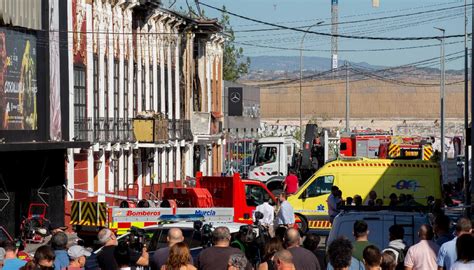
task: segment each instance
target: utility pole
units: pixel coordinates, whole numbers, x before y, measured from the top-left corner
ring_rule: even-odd
[[[471,196],[469,185],[469,163],[468,158],[469,154],[468,137],[467,139],[468,133],[467,133],[469,126],[469,87],[468,68],[469,70],[468,61],[468,56],[467,33],[468,22],[467,11],[467,0],[465,0],[464,3],[465,4],[464,9],[465,22],[464,27],[464,85],[464,126],[465,130],[464,145],[464,180],[465,202],[466,206],[468,201],[470,206]],[[469,208],[466,208],[465,212],[466,216],[470,216]]]
[[[445,53],[444,49],[445,45],[445,29],[435,27],[435,29],[440,30],[442,33],[440,53],[441,54],[440,63],[440,99],[440,107],[441,129],[441,155],[442,166],[444,166],[444,163],[446,159],[445,150]]]
[[[331,52],[332,68],[333,70],[338,68],[338,39],[337,34],[338,36],[338,0],[331,0],[331,35],[332,33],[331,42]]]
[[[473,148],[472,144],[474,141],[474,132],[472,132],[472,122],[474,119],[474,97],[474,86],[472,82],[472,80],[474,77],[474,57],[471,56],[471,135],[470,133],[471,141],[471,156],[470,154],[471,160],[469,160],[469,155],[465,155],[465,166],[469,167],[469,162],[471,166],[470,175],[470,179],[474,178],[472,174],[474,166],[474,159],[471,157],[474,157],[474,146]],[[467,205],[466,211],[469,217],[471,216],[471,194],[468,194],[470,195],[466,197],[466,207]],[[468,184],[466,188],[468,193],[469,193],[471,183],[467,178]],[[474,0],[472,1],[471,10],[472,15],[474,15]],[[471,51],[474,47],[474,38],[471,37]],[[471,31],[474,30],[474,23],[471,23],[472,27]]]
[[[349,64],[346,60],[344,67],[345,65],[346,79],[346,88],[345,92],[346,98],[346,110],[345,112],[346,132],[350,132],[349,123],[350,105],[349,86]]]

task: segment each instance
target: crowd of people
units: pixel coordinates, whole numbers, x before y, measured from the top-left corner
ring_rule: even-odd
[[[126,241],[118,241],[114,232],[109,229],[102,229],[98,234],[97,239],[103,247],[94,253],[82,246],[68,243],[68,236],[63,232],[56,232],[48,244],[38,248],[29,262],[18,258],[18,247],[13,243],[7,242],[2,244],[0,250],[0,264],[3,270],[58,270],[69,269],[78,270],[82,269],[93,270],[131,270],[146,266],[152,270],[207,270],[220,269],[243,270],[294,270],[326,269],[333,270],[354,269],[411,270],[438,269],[457,270],[474,269],[474,239],[471,220],[462,217],[456,222],[454,235],[450,231],[451,220],[446,216],[440,215],[435,218],[433,227],[427,224],[422,225],[418,232],[419,242],[409,247],[404,241],[405,231],[402,225],[392,225],[389,229],[389,244],[385,247],[379,247],[369,241],[369,226],[364,220],[358,220],[353,225],[353,235],[355,240],[351,241],[344,237],[337,238],[328,245],[327,252],[319,249],[320,237],[314,234],[303,235],[297,228],[281,226],[275,231],[275,235],[264,243],[261,260],[255,264],[252,257],[241,248],[232,246],[233,238],[228,228],[223,226],[215,228],[212,232],[212,245],[203,249],[194,259],[181,230],[177,228],[169,228],[167,236],[168,246],[149,252],[145,244],[140,252],[131,248]]]

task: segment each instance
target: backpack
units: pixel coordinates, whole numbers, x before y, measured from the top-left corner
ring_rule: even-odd
[[[397,263],[396,270],[399,270],[404,269],[404,263],[405,259],[408,249],[408,247],[403,248],[405,249],[400,249],[393,247],[389,247],[389,248],[398,252]]]

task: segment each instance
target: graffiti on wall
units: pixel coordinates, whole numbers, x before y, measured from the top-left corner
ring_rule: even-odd
[[[0,130],[36,130],[38,121],[37,112],[37,65],[36,38],[34,35],[3,29],[0,28]]]

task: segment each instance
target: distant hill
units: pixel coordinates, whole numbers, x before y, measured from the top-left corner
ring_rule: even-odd
[[[253,71],[263,70],[266,71],[295,71],[300,70],[300,57],[296,56],[256,56],[254,57],[250,57],[251,63],[250,70]],[[305,70],[323,71],[331,69],[331,59],[322,57],[303,57],[303,65]],[[363,62],[359,63],[353,63],[360,66],[368,68],[384,68],[381,66],[376,66]],[[338,62],[340,66],[344,64],[343,60]]]

